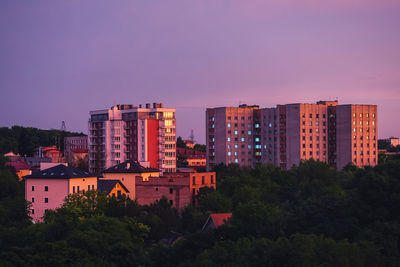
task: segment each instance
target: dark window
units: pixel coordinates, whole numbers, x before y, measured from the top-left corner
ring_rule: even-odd
[[[170,205],[172,206],[173,205],[173,201],[171,200],[169,200]]]
[[[32,191],[34,191],[35,187],[33,185],[32,187]]]
[[[117,197],[120,198],[121,198],[121,190],[118,190],[117,193]]]
[[[205,184],[205,176],[202,176],[202,184]]]
[[[88,191],[90,191],[90,185],[88,185]]]
[[[73,193],[75,193],[75,186],[73,186]]]
[[[170,194],[173,194],[173,188],[170,188],[169,192],[170,190]]]
[[[48,191],[48,186],[45,186],[44,189],[44,191]]]
[[[193,188],[192,191],[193,195],[195,195],[195,188]]]
[[[158,188],[155,188],[156,191],[158,191]]]
[[[193,185],[197,184],[195,182],[195,176],[193,176],[192,179],[192,185]]]
[[[44,202],[47,203],[48,203],[48,198],[44,198]]]
[[[32,210],[32,214],[36,213],[35,212],[33,208]]]
[[[213,185],[214,182],[214,178],[212,174],[211,176],[211,182]]]
[[[30,202],[34,203],[34,198],[32,196],[32,201]]]
[[[94,190],[94,185],[92,185],[92,190]]]
[[[80,190],[80,187],[78,185],[77,187],[77,191],[79,194]]]

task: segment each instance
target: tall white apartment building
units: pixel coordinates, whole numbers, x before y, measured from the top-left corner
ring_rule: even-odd
[[[131,160],[138,161],[141,165],[159,169],[163,172],[176,172],[176,130],[175,109],[169,108],[164,108],[163,104],[153,103],[154,105],[146,104],[145,107],[129,105],[114,105],[110,109],[91,111],[89,122],[89,171],[93,173],[99,174],[104,170],[127,160]]]

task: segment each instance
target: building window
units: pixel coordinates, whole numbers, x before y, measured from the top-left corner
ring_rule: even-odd
[[[170,205],[172,206],[173,204],[173,200],[169,200]]]
[[[34,197],[32,197],[32,201],[30,202],[34,203]]]
[[[238,159],[235,159],[235,163],[238,163]]]
[[[31,212],[33,214],[35,214],[35,210],[33,208]]]
[[[205,182],[205,176],[202,176],[202,183],[204,186]]]
[[[244,136],[243,138],[242,136],[241,141],[244,142],[245,140]]]
[[[235,129],[234,134],[237,135],[238,133],[237,129],[236,131]]]
[[[230,136],[229,138],[228,136],[227,141],[230,142],[231,140]]]
[[[92,185],[92,190],[94,190],[94,185]]]
[[[214,178],[212,174],[211,177],[211,184],[214,184]]]
[[[32,186],[32,191],[34,191],[35,187],[36,186]]]
[[[228,122],[227,127],[230,128],[231,126],[230,122],[229,124]]]
[[[192,179],[192,185],[193,185],[197,184],[195,182],[195,176],[193,176]]]
[[[228,156],[231,156],[231,151],[228,151],[227,155],[228,153]]]
[[[44,202],[47,203],[48,203],[48,198],[44,198]]]
[[[45,186],[44,189],[44,191],[48,191],[48,186]]]
[[[156,192],[158,192],[158,188],[155,188]]]
[[[73,186],[73,193],[75,193],[75,186]]]
[[[79,194],[80,190],[80,187],[78,185],[77,187],[77,191]]]
[[[173,188],[170,188],[169,190],[170,194],[173,194]]]

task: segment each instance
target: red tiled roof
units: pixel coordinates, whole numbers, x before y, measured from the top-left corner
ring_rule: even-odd
[[[31,169],[31,167],[27,164],[25,162],[19,161],[17,162],[6,162],[6,165],[14,167],[17,170],[15,171],[19,171],[23,169]]]
[[[216,227],[217,228],[222,225],[225,224],[232,215],[232,213],[215,213],[210,215]]]

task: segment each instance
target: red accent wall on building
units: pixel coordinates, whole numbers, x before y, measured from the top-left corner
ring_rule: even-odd
[[[154,119],[151,119],[147,120],[147,130],[148,150],[148,161],[150,162],[150,166],[154,168],[159,168],[158,159],[159,161],[159,155],[158,138],[159,132],[158,130],[159,124],[158,120]]]

